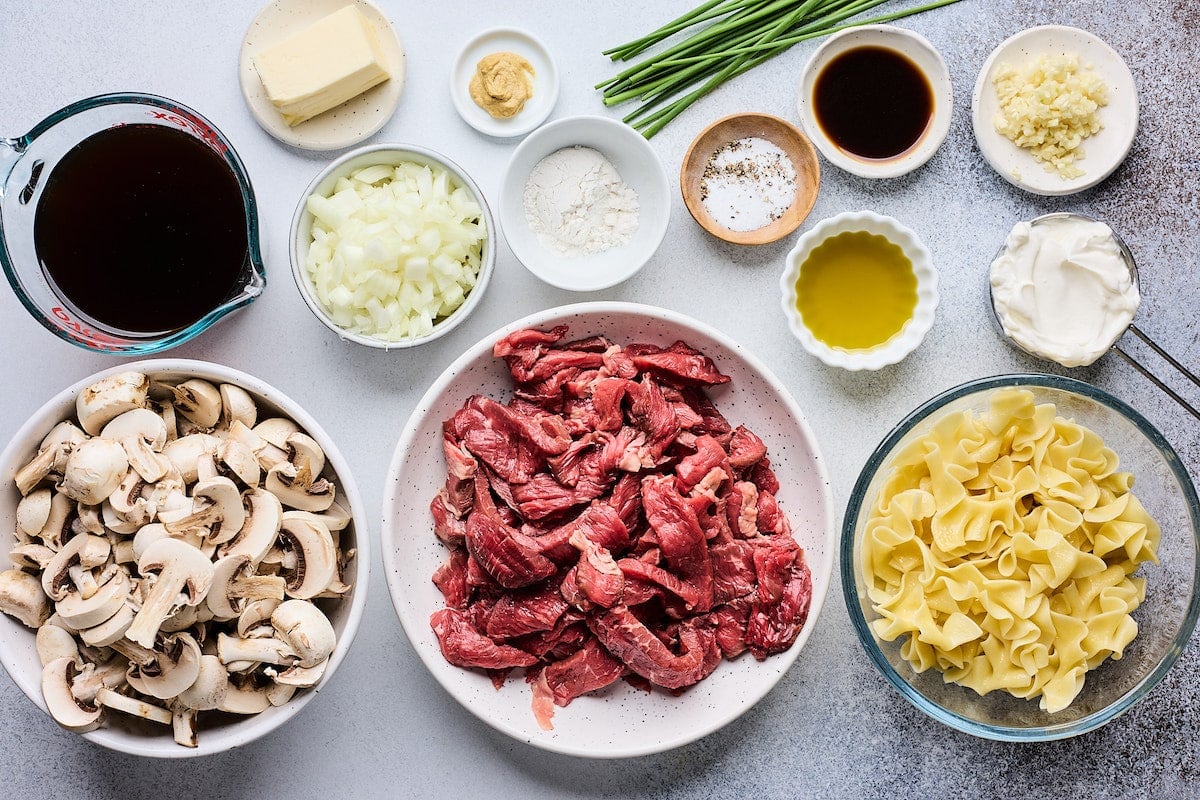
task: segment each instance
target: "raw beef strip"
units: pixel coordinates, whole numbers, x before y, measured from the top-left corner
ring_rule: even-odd
[[[709,435],[698,436],[695,442],[696,452],[682,458],[676,466],[675,473],[676,487],[680,493],[687,493],[707,476],[712,470],[725,467],[729,462],[724,449],[716,439]],[[731,477],[731,470],[725,470],[726,477]]]
[[[550,694],[555,705],[566,707],[575,697],[603,688],[617,681],[624,670],[624,665],[605,650],[594,637],[589,637],[578,651],[563,660],[552,663],[541,671],[538,681]]]
[[[539,631],[552,630],[568,607],[558,590],[558,586],[542,586],[503,594],[490,612],[486,626],[486,634],[493,639],[508,639]]]
[[[472,588],[468,583],[467,576],[467,554],[462,548],[455,548],[451,550],[449,559],[435,572],[432,579],[434,583],[442,593],[448,607],[456,609],[465,609],[469,601]]]
[[[534,539],[502,524],[499,520],[482,513],[473,513],[468,519],[466,535],[466,548],[483,569],[502,586],[509,588],[520,588],[540,581],[556,572],[555,564],[539,553]]]
[[[431,617],[431,626],[438,639],[443,655],[449,662],[458,666],[491,669],[532,666],[537,661],[536,657],[516,648],[497,644],[475,630],[465,612],[450,608],[437,611]]]
[[[658,685],[668,689],[677,689],[694,684],[712,672],[721,659],[721,652],[716,644],[714,632],[688,621],[679,626],[679,655],[673,652],[623,605],[589,617],[586,624],[605,648],[632,670]]]
[[[465,537],[466,523],[458,518],[450,507],[447,498],[445,486],[434,497],[430,505],[430,509],[434,522],[434,534],[443,542],[451,546],[462,545]]]
[[[731,465],[737,469],[745,469],[760,461],[766,454],[766,446],[759,437],[740,424],[732,433],[729,448],[729,457]]]
[[[740,598],[732,602],[721,606],[708,614],[706,618],[713,627],[717,644],[724,656],[729,659],[733,659],[747,650],[746,633],[751,601],[745,598]]]
[[[710,358],[680,342],[664,351],[632,355],[633,364],[639,369],[652,374],[666,382],[681,385],[691,385],[712,386],[729,382],[730,378],[720,373]]]
[[[633,558],[622,558],[617,563],[626,577],[667,591],[681,599],[688,608],[695,608],[701,599],[695,586],[680,579],[673,573],[654,564]],[[633,600],[627,597],[627,605],[637,605]]]
[[[575,580],[582,594],[592,603],[599,607],[610,608],[621,600],[624,584],[623,574],[606,548],[599,546],[588,538],[578,527],[570,538],[570,543],[581,553],[577,566]]]
[[[756,548],[752,543],[742,540],[736,540],[713,545],[710,550],[714,579],[714,604],[719,605],[754,592],[756,588],[756,575],[753,554]]]
[[[647,440],[646,446],[650,464],[656,463],[666,449],[678,435],[680,430],[674,413],[654,381],[644,378],[639,382],[629,382],[627,386],[627,394],[631,400],[630,419],[633,425],[646,434]]]
[[[782,652],[792,646],[806,621],[811,603],[812,592],[811,573],[804,560],[803,551],[796,547],[795,558],[790,568],[790,576],[783,588],[779,599],[773,602],[765,602],[759,598],[752,605],[746,631],[746,640],[751,653],[760,661],[772,654]],[[764,592],[760,582],[760,595]]]
[[[473,483],[478,467],[478,462],[463,446],[454,439],[449,431],[445,431],[443,439],[443,448],[448,467],[445,489],[445,505],[458,517],[463,517],[470,510],[473,497]]]
[[[763,490],[758,493],[756,524],[759,531],[765,534],[774,535],[790,535],[790,525],[785,514],[781,510],[774,495],[770,491]]]
[[[698,612],[711,609],[713,598],[712,566],[707,547],[707,541],[691,506],[675,489],[671,476],[645,478],[642,483],[642,496],[647,519],[655,534],[666,562],[677,575],[696,589],[698,599],[694,607]]]

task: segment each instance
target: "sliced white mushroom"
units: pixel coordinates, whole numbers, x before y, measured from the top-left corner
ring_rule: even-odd
[[[153,483],[163,476],[171,464],[161,453],[167,439],[166,424],[160,415],[147,408],[138,408],[126,412],[113,419],[102,429],[101,436],[119,442],[125,451],[130,465],[146,482]]]
[[[68,593],[56,602],[55,611],[62,620],[75,629],[81,631],[99,625],[117,614],[130,594],[130,582],[125,572],[120,570],[89,597],[85,599],[78,591]]]
[[[79,564],[85,560],[89,563],[96,563],[96,558],[102,553],[106,554],[100,560],[107,556],[110,546],[106,538],[89,534],[81,536],[75,536],[64,545],[47,564],[42,574],[40,583],[44,592],[51,600],[58,601],[63,599],[73,584],[70,567]]]
[[[175,410],[181,415],[201,428],[210,429],[216,427],[220,419],[222,405],[220,392],[213,384],[201,379],[190,379],[173,388]]]
[[[238,618],[237,629],[238,636],[242,638],[251,638],[251,632],[261,627],[265,627],[270,633],[269,635],[273,634],[273,629],[270,625],[271,615],[280,604],[280,600],[264,599],[250,602],[246,604]]]
[[[260,600],[283,600],[287,582],[282,577],[255,574],[254,564],[248,554],[238,554],[225,557],[215,563],[213,581],[205,602],[215,618],[221,621],[230,620],[239,616],[245,603]]]
[[[58,489],[72,499],[85,504],[92,505],[101,503],[116,489],[128,470],[128,461],[121,446],[113,441],[101,438],[92,438],[76,446],[68,457]]]
[[[110,618],[99,624],[79,632],[80,639],[87,645],[93,647],[106,647],[121,639],[132,622],[134,615],[134,610],[124,601]]]
[[[220,633],[217,640],[217,653],[222,663],[229,667],[240,662],[291,665],[296,661],[296,656],[287,643],[275,638],[257,638],[245,639]]]
[[[116,374],[103,379],[84,389],[76,399],[76,415],[84,431],[94,436],[98,434],[106,424],[120,414],[145,405],[150,385],[149,377],[141,373],[129,371]]]
[[[72,522],[72,527],[78,522],[78,527],[85,532],[97,535],[105,535],[107,531],[102,518],[102,507],[97,505],[91,505],[76,503],[76,518]]]
[[[39,535],[49,519],[52,505],[52,491],[48,488],[41,488],[26,495],[18,502],[16,510],[16,518],[18,531],[26,537],[34,537]]]
[[[211,584],[213,573],[213,564],[203,552],[185,542],[171,538],[157,539],[148,546],[138,562],[139,573],[144,577],[157,571],[157,577],[126,635],[129,640],[146,648],[153,648],[154,638],[161,624],[170,614],[171,608],[182,596],[183,605],[197,605],[203,600]]]
[[[94,730],[101,723],[102,711],[98,706],[78,701],[72,692],[72,685],[79,671],[74,658],[64,657],[50,662],[43,667],[41,679],[42,693],[48,710],[56,722],[67,730],[78,733]]]
[[[288,512],[294,516],[309,518],[322,523],[333,533],[343,530],[348,527],[352,519],[348,510],[335,500],[325,511],[319,513],[295,510]]]
[[[258,408],[253,398],[244,388],[228,383],[219,385],[219,391],[222,407],[222,415],[223,427],[229,428],[235,420],[249,428],[253,428],[257,422]]]
[[[106,687],[97,692],[96,700],[99,706],[169,726],[172,722],[172,714],[168,709],[116,692]]]
[[[227,438],[221,442],[217,452],[217,457],[226,473],[235,477],[244,485],[250,488],[258,487],[261,477],[261,468],[258,460],[253,451],[246,445],[240,441],[231,438]]]
[[[332,481],[320,476],[310,483],[300,481],[297,466],[290,462],[284,462],[273,467],[268,471],[264,487],[276,495],[285,506],[293,509],[311,512],[323,512],[332,505],[336,496],[336,488]]]
[[[221,441],[216,437],[206,433],[194,433],[168,442],[164,448],[163,453],[178,473],[181,481],[185,484],[193,484],[198,478],[198,465],[201,457],[207,454],[215,454]]]
[[[288,512],[284,512],[279,537],[280,541],[296,560],[295,566],[289,572],[286,592],[289,597],[300,599],[310,599],[326,589],[334,577],[337,566],[337,556],[329,530],[322,524],[309,518],[293,516]]]
[[[119,656],[102,660],[86,661],[71,684],[71,691],[77,702],[95,704],[97,695],[101,689],[118,690],[126,685],[125,673],[128,662]]]
[[[253,432],[262,439],[286,453],[288,436],[301,431],[300,427],[292,420],[282,417],[273,417],[265,420],[252,427]]]
[[[200,646],[192,636],[184,631],[163,638],[155,659],[151,664],[143,665],[131,664],[127,674],[128,683],[139,693],[163,700],[170,700],[191,687],[199,676],[201,660]]]
[[[27,463],[18,469],[13,479],[19,491],[23,495],[28,494],[53,473],[57,462],[68,457],[70,450],[66,445],[58,444],[42,449]]]
[[[37,631],[35,642],[39,660],[43,667],[51,662],[61,658],[69,658],[75,661],[79,656],[79,651],[73,634],[60,626],[49,624],[42,624]]]
[[[324,661],[332,653],[336,643],[336,634],[328,618],[311,602],[304,600],[286,600],[272,613],[271,621],[279,639],[287,643],[298,659],[298,667],[311,668]]]
[[[240,684],[230,681],[224,698],[218,708],[224,712],[242,715],[251,715],[261,713],[271,706],[268,694],[269,686],[256,686],[251,679]]]
[[[43,591],[41,582],[36,576],[18,569],[11,569],[0,572],[0,611],[14,617],[30,628],[36,628],[44,623],[51,614],[50,601]]]
[[[246,519],[246,512],[240,492],[231,479],[220,476],[199,481],[193,489],[193,499],[201,499],[210,502],[215,517],[209,526],[210,532],[207,537],[210,542],[220,544],[233,539],[241,530]]]
[[[22,569],[41,571],[53,559],[55,552],[48,547],[34,543],[21,544],[11,550],[9,556],[14,565]]]
[[[243,497],[248,513],[237,536],[223,545],[218,551],[220,558],[236,555],[247,555],[254,564],[258,564],[275,543],[282,523],[283,511],[280,501],[271,492],[255,489],[247,492]]]
[[[297,686],[275,682],[267,689],[267,698],[271,705],[276,707],[281,706],[288,702],[294,695],[297,689]],[[290,669],[296,669],[295,667]]]
[[[323,676],[328,664],[328,659],[310,667],[303,667],[296,665],[272,675],[275,682],[279,684],[305,688],[314,686]]]
[[[224,702],[230,687],[228,673],[218,658],[212,655],[200,656],[197,677],[190,686],[178,694],[171,704],[176,742],[185,746],[194,747],[198,744],[196,736],[196,711],[210,710],[220,708]]]

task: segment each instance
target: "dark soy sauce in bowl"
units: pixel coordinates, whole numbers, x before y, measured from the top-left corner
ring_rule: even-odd
[[[814,113],[819,126],[836,146],[852,157],[868,160],[888,160],[904,155],[917,145],[931,124],[934,108],[934,97],[930,81],[921,69],[902,53],[886,47],[864,46],[845,51],[830,61],[818,75],[813,88]]]
[[[240,288],[249,259],[246,217],[240,185],[231,167],[205,143],[180,130],[159,125],[135,124],[110,128],[91,135],[68,152],[52,170],[36,209],[34,228],[35,247],[44,272],[62,299],[84,316],[113,331],[143,337],[182,329],[212,312]]]

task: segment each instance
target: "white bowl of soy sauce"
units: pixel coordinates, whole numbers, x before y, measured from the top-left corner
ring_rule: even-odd
[[[937,49],[925,37],[908,30],[887,25],[869,25],[848,29],[829,38],[811,57],[802,74],[798,102],[801,125],[825,158],[835,166],[865,178],[894,178],[915,170],[930,159],[948,135],[953,103],[949,70]]]

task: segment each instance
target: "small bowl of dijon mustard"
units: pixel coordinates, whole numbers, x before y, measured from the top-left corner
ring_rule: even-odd
[[[557,100],[559,84],[556,66],[545,45],[530,32],[514,28],[495,28],[480,33],[466,43],[453,64],[450,81],[451,96],[456,109],[466,123],[483,134],[499,138],[519,137],[529,133],[546,120]]]

